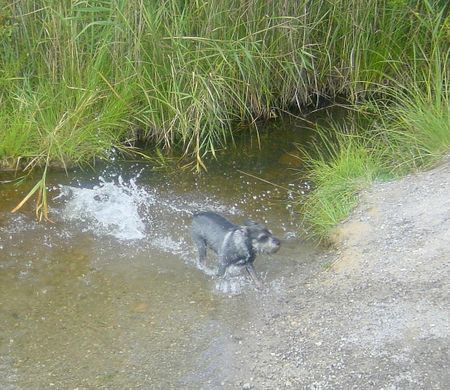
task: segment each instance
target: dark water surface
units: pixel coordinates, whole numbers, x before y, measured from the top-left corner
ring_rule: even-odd
[[[9,212],[23,197],[31,183],[21,185],[3,184],[0,188],[0,389],[46,388],[210,388],[233,383],[233,365],[239,364],[239,341],[244,337],[251,337],[258,324],[258,311],[263,300],[275,297],[285,288],[284,278],[296,270],[296,264],[308,262],[316,249],[305,238],[289,203],[290,194],[284,190],[239,172],[246,172],[295,191],[304,191],[306,186],[297,180],[294,169],[302,166],[302,160],[293,143],[306,143],[310,132],[301,121],[287,118],[275,121],[259,133],[260,150],[256,134],[237,140],[238,148],[221,152],[218,160],[210,164],[208,172],[198,175],[187,171],[171,173],[155,172],[148,165],[137,162],[115,162],[96,171],[76,171],[69,174],[52,173],[49,178],[52,224],[35,222],[31,205],[15,214]],[[284,243],[280,252],[273,256],[259,256],[255,267],[265,282],[265,291],[257,292],[240,270],[232,270],[225,280],[218,280],[196,268],[196,254],[190,240],[189,227],[192,212],[205,209],[218,211],[237,223],[248,218],[265,222]],[[209,265],[214,266],[214,257],[210,252]]]

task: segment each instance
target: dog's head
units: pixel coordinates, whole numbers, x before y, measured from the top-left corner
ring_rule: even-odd
[[[278,251],[281,245],[280,240],[274,236],[270,230],[269,230],[263,225],[253,221],[246,221],[244,226],[248,233],[251,243],[253,250],[258,253],[263,253],[270,254],[274,253]]]

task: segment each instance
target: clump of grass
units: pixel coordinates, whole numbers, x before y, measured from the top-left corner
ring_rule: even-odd
[[[369,108],[369,114],[363,122],[360,117],[355,122],[347,121],[350,130],[334,124],[326,128],[318,128],[318,135],[313,148],[309,152],[309,172],[308,179],[314,184],[314,188],[301,206],[301,211],[307,224],[312,228],[312,233],[321,240],[326,240],[336,225],[347,217],[358,202],[358,193],[363,189],[368,187],[376,180],[397,177],[418,169],[431,167],[450,151],[450,112],[449,85],[446,78],[441,84],[436,84],[437,91],[425,88],[425,83],[412,84],[406,89],[396,89],[397,93],[391,95],[388,103],[384,100],[377,102]]]
[[[121,144],[128,125],[124,118],[124,111],[131,112],[124,100],[112,99],[108,92],[98,89],[92,90],[75,88],[71,89],[66,85],[58,84],[47,90],[47,85],[35,87],[41,89],[38,94],[23,90],[15,96],[15,107],[4,108],[2,118],[9,124],[8,131],[0,133],[0,156],[20,159],[27,162],[28,169],[37,166],[42,166],[48,163],[68,167],[89,162],[90,159],[107,156],[112,147]]]
[[[78,4],[43,2],[41,7],[31,2],[19,1],[4,8],[8,13],[8,35],[0,44],[0,51],[4,66],[0,74],[0,82],[4,87],[0,93],[0,117],[4,126],[0,134],[0,159],[22,161],[20,168],[28,170],[38,166],[57,166],[65,168],[93,162],[95,158],[107,156],[112,147],[121,145],[130,127],[130,118],[134,111],[132,102],[133,86],[129,79],[133,69],[126,60],[122,62],[120,71],[114,71],[111,53],[114,49],[115,41],[108,42],[107,38],[111,39],[111,28],[105,23],[91,19],[92,15],[101,10],[91,7],[92,14]]]
[[[407,96],[403,101],[388,108],[379,124],[378,132],[380,137],[384,140],[384,146],[383,155],[390,163],[394,172],[401,174],[422,168],[429,168],[442,158],[450,149],[450,111],[449,100],[442,102],[430,101],[420,92]]]
[[[46,182],[47,176],[48,166],[46,164],[41,178],[29,192],[22,200],[12,211],[13,213],[17,211],[35,194],[37,194],[35,211],[37,220],[41,222],[43,218],[47,221],[51,221],[48,215],[48,206],[47,195]]]
[[[387,168],[374,144],[370,139],[357,134],[354,130],[349,130],[337,124],[332,124],[328,127],[319,127],[317,131],[317,137],[311,150],[307,151],[309,163],[308,169],[309,173],[308,178],[313,184],[314,188],[301,205],[301,211],[307,225],[311,227],[313,234],[320,240],[326,239],[334,227],[348,216],[352,209],[356,206],[358,199],[358,193],[369,185],[375,179],[388,174]]]
[[[430,25],[430,44],[426,47],[417,44],[413,58],[405,69],[408,73],[401,73],[398,69],[398,77],[392,81],[390,86],[383,91],[387,96],[387,101],[377,102],[378,133],[386,140],[386,156],[391,162],[395,170],[401,173],[432,165],[450,150],[450,69],[448,65],[450,61],[450,41],[447,36],[449,29],[450,17],[445,24],[442,20],[444,15],[440,13],[422,22]]]

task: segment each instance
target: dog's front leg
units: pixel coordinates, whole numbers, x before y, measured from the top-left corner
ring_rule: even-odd
[[[219,257],[219,265],[218,270],[216,275],[219,277],[222,277],[225,273],[228,266],[228,265],[223,259]]]
[[[260,289],[264,286],[258,277],[254,268],[253,263],[249,263],[245,266],[247,271],[251,277],[257,288]]]

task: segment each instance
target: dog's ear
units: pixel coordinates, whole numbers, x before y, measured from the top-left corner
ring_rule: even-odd
[[[246,247],[246,243],[249,239],[250,235],[249,228],[245,226],[239,226],[233,233],[233,238],[234,244],[240,247],[242,247],[240,246]]]
[[[240,233],[244,236],[248,236],[249,234],[249,230],[248,226],[243,225],[245,226],[240,226],[238,230],[239,230]]]
[[[244,226],[240,226],[235,230],[234,235],[235,239],[239,239],[238,238],[245,241],[248,240],[251,234],[249,233],[251,233],[248,227]]]

